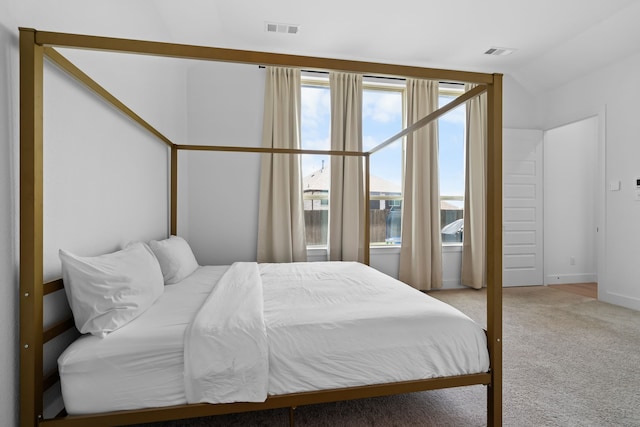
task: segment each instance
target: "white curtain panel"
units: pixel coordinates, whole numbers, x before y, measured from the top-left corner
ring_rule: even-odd
[[[261,168],[257,262],[293,262],[307,260],[300,155],[294,154],[263,154]],[[263,132],[263,147],[296,149],[300,148],[301,87],[299,70],[277,67],[266,67],[266,81]]]
[[[487,145],[487,114],[486,93],[468,101],[466,107],[466,157],[463,247],[461,281],[463,285],[478,289],[484,286],[486,282],[485,253],[486,244],[485,229],[485,198],[486,178],[485,169]],[[467,91],[476,86],[468,84],[464,86]]]
[[[333,261],[363,261],[364,251],[363,245],[364,221],[364,184],[362,157],[349,157],[331,156],[331,182],[329,196],[329,235],[328,239],[329,259]],[[331,108],[331,149],[345,151],[362,151],[362,76],[356,74],[332,72],[330,76]]]
[[[399,279],[419,290],[427,290],[442,287],[442,246],[440,230],[440,200],[438,166],[438,123],[434,121],[406,136],[405,167],[402,214],[402,240],[400,258]],[[437,81],[414,79],[407,79],[407,125],[409,126],[438,108],[438,99],[439,85]]]

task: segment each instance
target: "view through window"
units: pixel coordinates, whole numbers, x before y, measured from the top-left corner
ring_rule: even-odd
[[[401,233],[403,157],[403,138],[370,156],[370,190],[371,246],[400,245]],[[462,241],[461,219],[462,215],[464,191],[464,105],[450,112],[439,120],[440,156],[441,216],[444,242]],[[375,79],[363,81],[363,150],[371,149],[403,129],[405,125],[405,81]],[[330,172],[330,157],[322,155],[302,155],[302,166],[306,235],[308,247],[324,247],[327,243]],[[302,149],[330,150],[330,94],[327,78],[303,78],[301,97],[301,119]],[[441,90],[440,107],[459,95],[454,89]]]
[[[466,112],[464,103],[438,119],[439,145],[439,176],[441,207],[441,233],[443,243],[462,242],[464,197],[465,187],[465,130]],[[443,107],[465,91],[461,86],[450,88],[441,86],[439,100],[439,107]]]
[[[303,192],[306,239],[308,247],[326,246],[328,233],[328,194],[330,186],[330,155],[302,155]],[[301,96],[301,145],[303,149],[330,150],[330,93],[327,79],[305,80],[302,85]]]

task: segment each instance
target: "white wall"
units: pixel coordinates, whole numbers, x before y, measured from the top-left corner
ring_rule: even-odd
[[[519,82],[509,75],[504,75],[503,80],[503,127],[513,129],[541,129],[541,125],[540,112],[538,111],[534,96]]]
[[[0,412],[7,426],[17,425],[18,367],[18,300],[17,296],[18,282],[18,256],[17,207],[18,187],[17,183],[18,165],[18,114],[17,107],[18,85],[17,71],[18,67],[16,54],[17,42],[15,31],[11,31],[1,15],[0,18],[0,62],[1,66],[0,77],[0,201],[0,273],[0,340],[3,344],[0,359]]]
[[[166,236],[168,228],[168,148],[120,113],[108,106],[55,67],[46,63],[44,83],[44,168],[44,267],[45,281],[59,277],[60,271],[57,249],[63,248],[82,255],[95,255],[119,249],[134,239],[147,240]]]
[[[597,184],[596,161],[598,126],[598,116],[546,131],[544,138],[544,256],[545,284],[572,283],[596,282],[596,194],[599,188]]]
[[[228,264],[234,261],[256,261],[257,221],[259,189],[260,155],[251,153],[228,153],[194,152],[185,154],[187,166],[180,173],[180,182],[186,182],[189,198],[180,201],[181,210],[188,216],[188,229],[178,231],[188,239],[200,264]],[[188,144],[206,145],[261,146],[265,72],[257,66],[227,63],[200,62],[190,65],[188,83]]]
[[[638,117],[638,101],[640,94],[640,54],[635,54],[625,59],[593,72],[562,87],[539,96],[537,102],[544,128],[548,129],[598,114],[606,107],[606,168],[604,182],[597,184],[602,186],[611,181],[621,180],[621,191],[606,191],[604,230],[605,234],[603,268],[598,271],[599,287],[599,299],[640,310],[640,279],[636,269],[640,250],[640,202],[635,200],[635,178],[640,176],[640,145],[638,141],[640,134],[640,121]]]

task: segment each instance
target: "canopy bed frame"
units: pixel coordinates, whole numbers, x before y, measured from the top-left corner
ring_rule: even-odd
[[[130,424],[277,408],[289,408],[292,415],[295,406],[469,385],[487,385],[487,424],[495,426],[502,423],[502,130],[502,75],[278,54],[48,32],[21,27],[20,34],[20,292],[20,420],[21,426],[69,426]],[[487,193],[486,214],[487,336],[491,370],[486,373],[329,390],[271,396],[263,403],[197,404],[114,412],[83,416],[70,416],[63,411],[55,417],[46,419],[43,414],[43,394],[60,380],[57,372],[43,373],[43,347],[45,343],[75,326],[71,317],[45,329],[43,325],[44,295],[63,290],[62,279],[43,284],[43,68],[45,56],[150,132],[168,146],[170,151],[170,234],[177,234],[178,152],[197,150],[297,154],[317,154],[361,157],[365,165],[365,206],[369,205],[369,156],[392,142],[430,122],[453,108],[482,93],[487,93],[488,116]],[[315,70],[329,70],[474,83],[478,86],[367,152],[355,152],[182,145],[172,142],[62,56],[54,47],[87,49],[204,60],[293,67]],[[369,215],[365,208],[365,228],[364,247],[369,247]],[[369,253],[365,250],[365,263],[369,264]]]

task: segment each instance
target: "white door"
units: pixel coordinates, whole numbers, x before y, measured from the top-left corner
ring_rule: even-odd
[[[543,140],[543,131],[532,130],[504,129],[503,134],[503,278],[504,286],[543,285],[543,279],[543,190],[543,158],[542,154]]]

